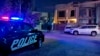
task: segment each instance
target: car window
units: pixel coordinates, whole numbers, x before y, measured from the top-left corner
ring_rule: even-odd
[[[20,31],[21,29],[20,25],[18,24],[6,23],[1,23],[0,26],[0,31],[3,32],[16,31]]]
[[[81,28],[83,29],[84,28],[96,28],[96,26],[82,26]]]
[[[16,32],[20,31],[18,32],[23,31],[28,31],[32,29],[33,27],[30,25],[25,23],[19,22],[0,22],[0,32],[5,32],[3,33],[8,32],[13,32],[18,31]]]
[[[88,28],[96,28],[96,26],[88,26]]]
[[[80,28],[84,29],[85,28],[89,28],[86,26],[81,26]]]
[[[22,30],[20,24],[18,24],[14,25],[16,24],[12,25],[9,27],[11,30],[20,31]]]
[[[28,31],[32,29],[32,27],[28,24],[22,24],[22,30],[24,31]]]

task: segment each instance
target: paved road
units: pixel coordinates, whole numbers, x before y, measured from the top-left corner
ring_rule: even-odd
[[[45,33],[46,35],[46,40],[43,44],[43,47],[39,49],[33,50],[29,49],[29,50],[17,52],[10,55],[8,56],[100,56],[100,45],[99,36],[94,37],[96,38],[89,36],[85,36],[81,35],[77,36],[69,35],[63,33],[57,32],[52,32],[50,33]]]

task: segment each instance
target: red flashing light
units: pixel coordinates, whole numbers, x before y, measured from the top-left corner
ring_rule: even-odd
[[[10,18],[5,16],[1,18],[3,19],[2,20],[8,21],[9,19]]]

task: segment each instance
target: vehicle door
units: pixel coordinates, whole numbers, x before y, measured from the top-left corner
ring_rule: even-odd
[[[31,31],[34,29],[31,25],[30,25],[26,23],[25,24],[24,22],[22,31],[26,34],[25,37],[25,38],[27,41],[26,40],[23,47],[33,44],[37,42],[37,33]]]
[[[88,31],[88,26],[81,26],[79,29],[79,33],[82,34],[86,34]]]
[[[8,50],[13,51],[21,48],[23,47],[19,45],[22,45],[22,41],[21,43],[22,39],[23,38],[24,38],[26,34],[26,33],[22,31],[22,29],[21,24],[17,23],[11,24],[11,22],[9,26],[8,24],[6,28],[5,27],[6,32],[4,40],[4,42],[6,45],[5,46]]]
[[[20,24],[16,25],[13,26],[12,32],[11,36],[12,34],[12,38],[10,40],[11,44],[10,42],[10,47],[11,51],[14,51],[24,47],[24,45],[27,39],[26,40],[27,32],[23,31],[24,30],[23,25],[21,22]]]
[[[92,25],[94,26],[91,25],[89,26],[88,27],[86,31],[88,31],[84,33],[88,34],[92,34],[90,33],[96,29],[96,26]]]
[[[11,50],[13,51],[27,46],[32,44],[36,42],[35,37],[36,39],[37,34],[36,36],[35,34],[30,32],[30,30],[33,28],[27,24],[24,24],[24,23],[19,26],[21,26],[21,30],[22,31],[18,32],[18,36],[20,36],[16,39],[14,39],[11,45]]]

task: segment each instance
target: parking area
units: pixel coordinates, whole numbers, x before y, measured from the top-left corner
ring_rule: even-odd
[[[67,33],[65,33],[62,31],[52,31],[45,34],[50,34],[48,33],[53,34],[57,34],[59,36],[60,35],[70,38],[68,37],[73,38],[80,39],[93,41],[100,41],[100,34],[99,34],[96,36],[84,35],[86,34],[82,35],[75,35]]]

